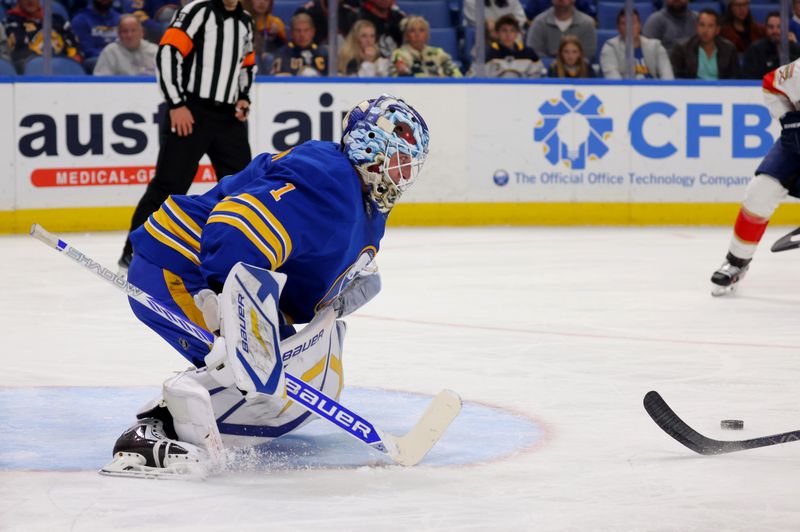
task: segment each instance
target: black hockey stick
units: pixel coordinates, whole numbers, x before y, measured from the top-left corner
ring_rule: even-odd
[[[644,398],[644,408],[658,426],[677,441],[697,453],[704,455],[713,455],[733,452],[791,442],[800,440],[800,430],[788,432],[746,440],[730,441],[722,441],[709,438],[697,432],[689,426],[673,411],[656,391],[649,391]]]
[[[793,249],[800,247],[800,228],[798,228],[778,239],[771,247],[771,252],[778,252]]]

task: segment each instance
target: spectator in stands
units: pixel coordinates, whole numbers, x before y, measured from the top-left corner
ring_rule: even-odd
[[[11,58],[19,72],[23,73],[25,61],[33,55],[42,55],[44,40],[42,32],[43,18],[43,11],[40,0],[18,0],[17,5],[6,13],[5,27]],[[82,58],[77,47],[77,42],[69,23],[59,15],[52,14],[52,30],[51,45],[53,55],[68,57],[80,62]]]
[[[155,75],[156,69],[155,57],[158,51],[158,45],[145,40],[143,27],[136,16],[131,14],[125,14],[120,17],[118,29],[118,41],[107,45],[102,51],[96,63],[93,74],[110,76],[127,75]]]
[[[523,7],[527,20],[533,20],[541,13],[548,9],[552,4],[552,0],[523,0]],[[597,4],[596,0],[576,0],[575,4],[575,8],[591,17],[596,18],[597,14]]]
[[[520,42],[520,26],[516,18],[509,13],[497,19],[495,29],[498,37],[496,41],[491,42],[486,55],[485,72],[487,77],[510,78],[540,78],[546,73],[542,63],[534,51]]]
[[[307,13],[297,13],[290,19],[290,29],[291,41],[276,52],[272,67],[272,73],[279,76],[293,76],[308,77],[323,76],[327,74],[327,51],[325,47],[316,45],[313,40],[315,31],[312,18]]]
[[[633,9],[632,31],[633,57],[633,79],[674,79],[673,70],[667,53],[658,39],[651,39],[641,36],[641,24],[638,10]],[[626,65],[626,49],[625,45],[626,15],[625,8],[621,8],[616,19],[619,34],[605,42],[600,54],[600,64],[604,78],[609,79],[623,79]]]
[[[743,53],[751,43],[765,36],[765,27],[753,19],[750,9],[750,4],[749,0],[730,0],[722,18],[721,29],[720,35],[733,43],[739,53]]]
[[[533,21],[527,33],[526,45],[532,48],[539,57],[555,57],[559,52],[562,37],[566,35],[574,35],[580,40],[583,53],[588,57],[595,57],[597,39],[594,19],[587,15],[575,9],[575,0],[552,0],[552,7],[537,16]]]
[[[429,35],[429,24],[422,16],[408,16],[402,23],[403,30],[404,44],[393,52],[391,57],[390,76],[439,77],[462,77],[461,72],[452,60],[449,54],[442,49],[428,45]]]
[[[267,73],[271,70],[272,56],[276,51],[288,42],[284,23],[281,19],[272,14],[273,0],[242,0],[243,7],[253,17],[254,31],[254,51],[256,55],[256,62],[259,72]]]
[[[122,0],[123,9],[123,13],[130,13],[135,15],[143,26],[145,34],[145,39],[154,43],[159,43],[163,34],[177,11],[189,1],[187,0]]]
[[[315,37],[314,42],[319,45],[323,45],[328,44],[328,23],[329,13],[327,0],[310,0],[296,10],[294,14],[301,13],[305,13],[312,17],[315,28]],[[337,16],[338,34],[343,36],[347,35],[354,22],[359,18],[357,12],[360,6],[360,0],[338,0],[338,11]]]
[[[665,0],[664,7],[654,13],[646,20],[641,33],[648,38],[658,39],[668,52],[680,41],[685,40],[695,35],[697,19],[697,13],[688,8],[688,0]]]
[[[522,5],[519,0],[480,0],[485,2],[484,18],[486,25],[486,33],[488,41],[497,40],[497,35],[495,34],[496,22],[501,17],[505,15],[512,15],[517,21],[521,29],[527,25],[527,19]],[[463,13],[466,24],[470,26],[475,26],[476,12],[476,0],[463,0]]]
[[[387,77],[389,73],[389,59],[381,56],[377,44],[376,32],[374,24],[367,20],[359,20],[353,26],[340,49],[338,59],[338,73],[345,76],[370,77]]]
[[[563,36],[556,55],[555,59],[548,70],[548,76],[554,78],[595,78],[596,74],[584,55],[581,41],[574,35]]]
[[[394,0],[364,0],[361,6],[356,13],[356,19],[366,19],[375,25],[379,48],[382,56],[389,57],[394,50],[403,43],[403,32],[401,28],[401,22],[407,15],[398,8]],[[355,19],[353,19],[345,34],[349,31]]]
[[[793,33],[796,41],[800,41],[800,0],[794,0],[792,4],[792,17],[789,21],[789,31]]]
[[[746,50],[743,57],[742,77],[746,79],[762,79],[764,75],[781,65],[778,53],[781,38],[780,29],[780,14],[776,10],[768,14],[766,20],[766,36],[753,42]],[[793,34],[789,33],[789,63],[800,57],[800,45],[792,41]]]
[[[88,6],[78,11],[72,18],[72,29],[78,41],[78,45],[84,60],[84,67],[91,73],[99,55],[106,46],[116,41],[117,35],[117,29],[120,19],[120,14],[111,8],[113,0],[92,0]]]
[[[737,78],[739,74],[739,64],[737,50],[732,43],[720,35],[720,19],[718,13],[710,9],[704,9],[699,14],[696,35],[688,40],[675,46],[670,56],[676,78],[712,80]]]

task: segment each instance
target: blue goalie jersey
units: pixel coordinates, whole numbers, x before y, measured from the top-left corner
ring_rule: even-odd
[[[362,193],[360,178],[337,144],[329,142],[311,141],[278,155],[260,154],[240,173],[227,177],[204,195],[171,196],[131,237],[136,255],[182,278],[203,278],[209,287],[219,293],[232,266],[240,261],[288,275],[279,306],[288,322],[305,323],[311,320],[316,311],[336,296],[352,276],[355,265],[362,266],[377,253],[385,228],[386,216],[375,209],[367,209]]]

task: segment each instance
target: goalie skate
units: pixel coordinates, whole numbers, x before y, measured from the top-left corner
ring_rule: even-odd
[[[749,268],[750,259],[740,259],[728,253],[725,261],[719,269],[712,274],[711,281],[714,285],[712,292],[712,296],[722,296],[734,292],[738,284],[744,277]]]
[[[191,444],[165,437],[162,421],[154,418],[145,418],[139,420],[121,435],[115,444],[113,460],[99,471],[102,474],[111,476],[158,479],[203,479],[214,472],[207,459],[203,450]]]

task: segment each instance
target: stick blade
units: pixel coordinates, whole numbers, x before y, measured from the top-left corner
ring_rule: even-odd
[[[771,250],[773,252],[779,252],[797,248],[800,247],[800,228],[798,228],[780,238],[772,245]]]
[[[460,413],[462,406],[462,401],[459,395],[450,390],[443,390],[432,401],[418,423],[405,435],[400,437],[385,435],[383,439],[392,439],[393,446],[389,446],[389,453],[393,460],[401,465],[410,466],[418,464],[438,441],[452,422]]]
[[[725,452],[723,443],[706,437],[695,431],[680,418],[667,404],[658,392],[650,391],[645,396],[643,402],[645,410],[659,427],[670,436],[686,447],[699,454],[706,455],[719,454]]]

